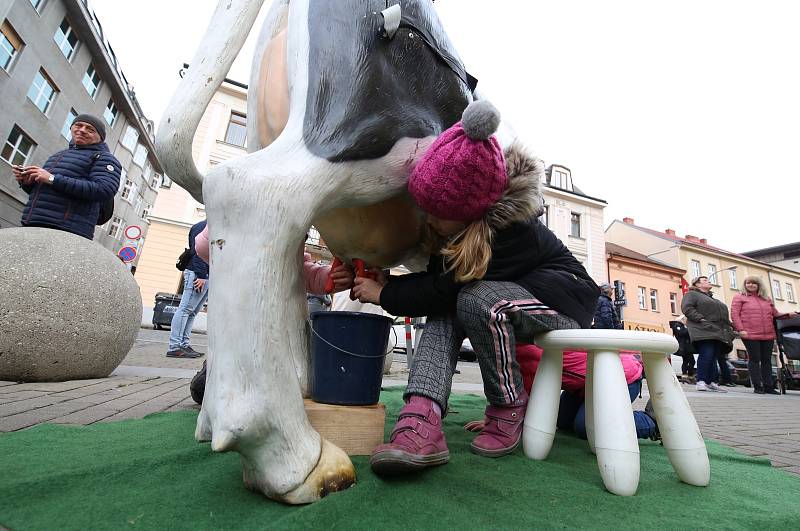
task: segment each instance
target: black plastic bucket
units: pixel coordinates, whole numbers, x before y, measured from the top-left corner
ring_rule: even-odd
[[[311,314],[312,337],[311,354],[311,399],[317,402],[341,405],[372,405],[378,402],[389,335],[392,319],[386,316],[356,312],[334,311],[320,311]]]

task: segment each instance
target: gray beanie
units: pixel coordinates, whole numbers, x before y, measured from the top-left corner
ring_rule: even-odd
[[[77,122],[82,122],[87,123],[93,126],[100,136],[102,142],[104,141],[106,136],[105,126],[102,120],[92,115],[88,114],[79,114],[73,121],[71,125],[73,125]]]

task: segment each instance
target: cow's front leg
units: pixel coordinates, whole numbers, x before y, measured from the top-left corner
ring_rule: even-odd
[[[303,394],[307,386],[308,335],[305,327],[307,312],[301,278],[302,270],[300,248],[314,212],[332,192],[336,181],[319,174],[331,165],[302,151],[286,149],[267,149],[219,167],[206,178],[204,189],[211,246],[211,310],[209,314],[209,348],[212,353],[204,401],[197,431],[199,440],[210,436],[214,451],[236,450],[242,456],[245,485],[277,500],[293,503],[306,503],[353,484],[355,477],[351,461],[340,449],[322,439],[308,422],[303,405]]]

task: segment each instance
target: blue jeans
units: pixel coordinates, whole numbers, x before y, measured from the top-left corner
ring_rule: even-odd
[[[719,376],[718,357],[721,351],[721,343],[716,340],[701,340],[693,343],[698,353],[696,379],[698,382],[702,381],[706,383],[719,383]]]
[[[169,340],[168,350],[172,351],[181,348],[185,348],[189,346],[189,339],[196,314],[201,310],[208,296],[209,281],[207,280],[202,291],[199,292],[194,290],[194,282],[197,277],[195,272],[187,269],[183,271],[184,277],[184,281],[183,292],[180,303],[174,314],[171,324],[171,330]]]
[[[568,391],[562,391],[557,421],[558,428],[564,430],[572,430],[580,439],[587,439],[585,420],[585,402],[583,397]],[[652,418],[643,411],[633,411],[634,421],[638,439],[648,439],[656,433],[656,425]],[[632,403],[641,392],[641,379],[627,385]]]

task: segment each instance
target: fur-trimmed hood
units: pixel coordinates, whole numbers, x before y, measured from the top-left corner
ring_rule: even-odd
[[[541,182],[544,176],[544,164],[541,160],[529,153],[521,143],[514,141],[504,152],[508,182],[506,189],[502,197],[489,209],[484,218],[492,229],[496,231],[515,223],[526,222],[533,217],[538,217],[543,211],[542,205]]]

